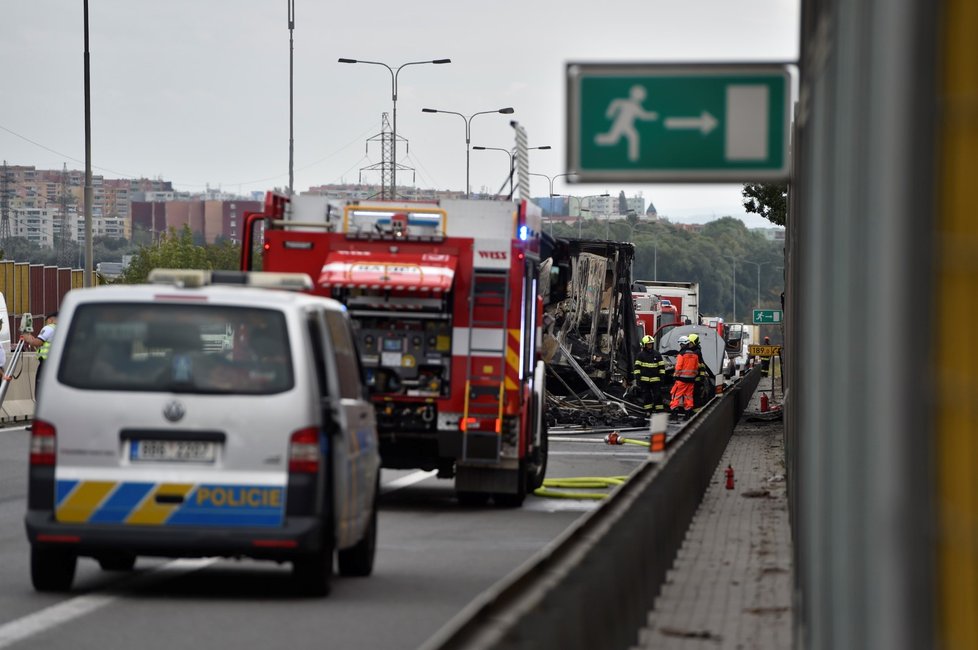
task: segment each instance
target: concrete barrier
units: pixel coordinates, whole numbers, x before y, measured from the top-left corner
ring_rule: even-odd
[[[479,596],[422,646],[422,650],[479,649],[512,650],[591,650],[595,648],[626,649],[634,645],[652,607],[733,430],[758,383],[760,373],[751,371],[721,397],[715,399],[690,423],[680,439],[668,449],[664,463],[646,462],[593,511],[582,518],[515,572]]]
[[[11,375],[13,379],[8,388],[3,403],[0,407],[0,423],[5,424],[30,421],[33,417],[35,404],[34,396],[35,378],[37,370],[36,353],[23,353],[16,367],[12,369]]]

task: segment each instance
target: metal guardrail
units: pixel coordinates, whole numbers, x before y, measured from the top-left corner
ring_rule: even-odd
[[[509,576],[479,596],[422,646],[422,650],[488,649],[507,650],[592,650],[596,648],[627,648],[634,645],[652,607],[733,430],[757,386],[760,373],[753,369],[720,397],[714,400],[687,426],[685,434],[670,447],[663,463],[646,462],[594,510],[579,520]]]

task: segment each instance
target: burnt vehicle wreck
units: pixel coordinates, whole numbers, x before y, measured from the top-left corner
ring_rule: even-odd
[[[546,417],[550,426],[583,426],[590,427],[639,426],[646,420],[642,408],[625,397],[625,383],[631,376],[639,344],[631,282],[634,247],[632,243],[544,237],[540,274],[544,307],[542,347],[548,374],[548,407]]]

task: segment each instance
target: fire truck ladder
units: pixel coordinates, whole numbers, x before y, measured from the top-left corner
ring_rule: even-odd
[[[500,458],[505,384],[507,339],[506,319],[510,304],[509,271],[474,271],[469,298],[469,332],[465,403],[462,424],[462,462],[494,464]],[[473,357],[499,356],[498,364],[489,365],[474,362]]]

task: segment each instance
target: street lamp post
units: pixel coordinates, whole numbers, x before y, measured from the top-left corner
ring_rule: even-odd
[[[760,290],[760,267],[771,262],[762,262],[758,263],[747,260],[741,260],[742,263],[752,264],[756,267],[757,271],[757,304],[756,309],[760,309],[761,307],[760,299],[761,295]]]
[[[528,174],[531,176],[539,176],[547,179],[549,186],[549,196],[552,198],[556,196],[562,196],[554,193],[553,188],[553,181],[560,177],[564,177],[574,174],[572,173],[563,173],[552,176],[552,177],[544,174],[532,172]],[[551,206],[551,217],[553,211]]]
[[[644,225],[646,222],[641,221],[637,221],[637,222],[633,224],[629,224],[629,241],[633,241],[633,237],[635,229],[636,229],[640,226]]]
[[[430,64],[446,64],[451,63],[451,59],[446,58],[442,59],[408,62],[394,68],[385,63],[373,61],[359,60],[339,57],[338,62],[351,64],[358,63],[383,66],[391,73],[391,89],[393,108],[393,113],[391,159],[391,182],[390,193],[392,199],[396,199],[396,175],[397,165],[396,161],[397,139],[397,113],[396,108],[398,75],[402,68],[413,65]]]
[[[549,195],[548,206],[549,216],[548,220],[550,225],[550,234],[553,235],[553,206],[552,199],[560,195],[553,193],[553,177],[543,174],[530,172],[529,176],[540,176],[546,178],[549,184]]]
[[[289,57],[289,186],[288,193],[291,198],[294,194],[294,139],[293,82],[293,66],[294,44],[293,33],[295,22],[295,0],[288,0],[288,27],[290,36]]]
[[[605,197],[609,197],[611,195],[608,193],[604,193],[602,194],[592,195],[588,195],[582,198],[584,199],[599,198]],[[575,196],[571,198],[577,198],[579,202],[579,208],[581,212],[586,211],[591,212],[590,208],[585,210],[581,206],[584,201],[580,198]],[[581,236],[581,221],[579,218],[579,239]],[[590,200],[589,203],[590,206]]]
[[[579,204],[578,225],[579,226],[578,239],[582,238],[582,213],[586,210],[582,207],[583,203],[582,198],[572,195],[568,195],[568,212],[570,212],[570,199],[577,199]]]
[[[593,198],[607,197],[611,195],[605,192],[604,194],[590,195],[583,197],[579,197],[572,195],[568,195],[568,199],[577,199],[579,203],[579,212],[591,212],[591,210],[583,208],[583,200]],[[579,238],[582,238],[582,215],[579,214],[579,218],[578,222],[579,228]]]
[[[606,217],[606,235],[605,239],[610,241],[610,212]],[[629,210],[626,214],[626,218],[629,216],[635,216],[636,212],[633,210]],[[631,239],[631,235],[634,230],[634,226],[630,226],[630,232],[629,239]],[[637,222],[636,225],[640,225]]]
[[[513,179],[515,172],[515,152],[507,149],[492,147],[476,146],[472,146],[472,149],[480,151],[487,150],[500,151],[506,153],[509,157],[510,162],[509,171],[510,196],[512,196],[514,191],[513,184]],[[528,147],[528,150],[548,150],[552,147],[546,144],[545,146],[533,147]]]
[[[562,196],[559,194],[555,194],[553,190],[553,182],[558,178],[572,175],[575,172],[557,174],[552,177],[544,174],[530,172],[529,176],[540,176],[545,178],[548,180],[549,188],[549,196],[550,200],[549,205],[550,211],[549,217],[551,236],[553,233],[553,208],[552,199],[555,197]]]
[[[736,315],[736,259],[730,258],[724,258],[731,262],[733,270],[732,296],[733,312],[733,322],[737,322]]]
[[[84,43],[83,63],[84,71],[84,109],[85,131],[85,182],[83,191],[85,219],[85,257],[83,273],[83,287],[94,287],[93,262],[92,226],[93,218],[93,185],[91,155],[91,110],[89,30],[89,21],[88,0],[84,0],[83,7]]]
[[[470,198],[469,176],[470,172],[470,132],[471,120],[477,115],[494,113],[507,114],[512,114],[516,111],[511,107],[477,112],[471,115],[467,116],[457,112],[438,109],[427,108],[423,108],[421,112],[430,113],[443,113],[456,115],[462,118],[465,124],[466,158],[466,198]]]

